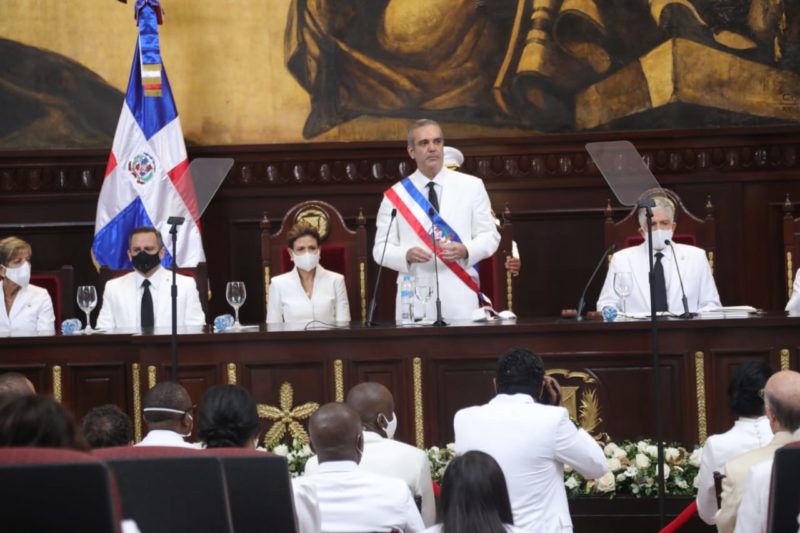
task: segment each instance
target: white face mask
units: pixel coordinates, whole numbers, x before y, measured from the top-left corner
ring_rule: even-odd
[[[309,252],[305,252],[307,253],[300,255],[292,254],[292,258],[295,264],[298,268],[307,272],[314,270],[318,264],[320,258],[320,254],[318,253],[313,254]]]
[[[672,241],[673,235],[673,230],[669,229],[669,230],[660,229],[652,231],[653,243],[653,249],[657,251],[663,250],[666,246],[665,240],[668,240]],[[644,235],[646,242],[647,236],[647,232]]]
[[[384,430],[388,439],[393,439],[394,435],[396,431],[398,422],[396,414],[393,411],[391,420],[386,419],[385,415],[381,414],[380,413],[378,422]],[[382,424],[380,419],[381,417],[386,424],[384,428]]]
[[[31,266],[29,262],[26,261],[19,266],[14,268],[6,266],[5,269],[4,276],[9,280],[23,288],[29,284],[31,272]]]

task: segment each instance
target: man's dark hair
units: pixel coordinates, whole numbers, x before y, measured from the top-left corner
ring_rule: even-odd
[[[145,410],[143,414],[145,421],[149,423],[169,421],[179,421],[192,408],[191,399],[184,387],[177,383],[171,382],[162,382],[157,384],[146,392],[143,401],[143,409],[151,409],[156,408],[169,409],[180,412],[176,413],[165,411],[153,411]]]
[[[503,394],[511,394],[520,393],[531,394],[536,400],[541,389],[544,377],[544,365],[542,359],[528,348],[511,348],[499,360],[496,380],[497,384],[497,392]]]
[[[92,408],[84,417],[82,423],[82,432],[87,442],[91,448],[101,448],[128,445],[133,439],[133,428],[130,417],[118,407],[110,404]]]
[[[87,446],[78,432],[72,416],[62,405],[48,397],[31,395],[14,398],[0,406],[0,447],[39,447],[62,448],[85,450]]]
[[[751,417],[763,416],[764,412],[764,402],[760,392],[765,388],[767,380],[771,377],[774,372],[770,366],[760,361],[753,361],[742,364],[735,371],[728,386],[729,406],[738,416]]]
[[[252,397],[244,388],[234,385],[218,385],[209,389],[202,398],[199,409],[199,425],[198,438],[205,443],[208,448],[243,447],[258,433],[260,425],[256,404]]]
[[[129,250],[131,247],[132,239],[134,235],[138,234],[147,233],[151,233],[156,236],[159,249],[163,248],[163,240],[162,236],[159,231],[155,228],[151,226],[141,226],[133,229],[129,237]]]
[[[0,375],[0,397],[8,399],[15,397],[29,395],[33,394],[28,385],[29,381],[27,377],[20,373],[16,372],[7,372]]]

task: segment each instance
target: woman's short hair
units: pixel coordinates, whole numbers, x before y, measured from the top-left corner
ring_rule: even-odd
[[[13,259],[19,255],[24,254],[30,256],[32,253],[32,248],[28,242],[13,236],[11,236],[0,240],[0,265],[6,265]]]
[[[471,451],[453,459],[446,468],[442,481],[439,504],[439,517],[443,533],[505,533],[505,525],[513,525],[513,516],[505,477],[498,463],[488,454],[478,451]]]
[[[760,361],[751,361],[740,365],[735,371],[728,386],[729,406],[738,416],[755,417],[764,415],[764,402],[760,392],[765,388],[767,381],[774,372],[770,366]]]
[[[306,222],[298,222],[290,228],[287,234],[287,245],[291,250],[296,240],[302,237],[307,236],[313,237],[316,241],[317,245],[319,245],[321,240],[319,232],[315,227]]]
[[[244,388],[234,385],[218,385],[209,389],[202,398],[199,408],[199,426],[198,437],[208,448],[243,447],[258,433],[260,424],[256,404],[251,395]]]
[[[0,405],[0,447],[39,447],[62,448],[85,450],[89,448],[78,431],[72,416],[63,406],[49,397],[33,395],[12,398]]]

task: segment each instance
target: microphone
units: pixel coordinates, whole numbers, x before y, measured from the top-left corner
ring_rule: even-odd
[[[432,224],[431,233],[431,238],[433,246],[434,255],[433,259],[434,263],[436,286],[436,304],[437,320],[431,325],[436,326],[447,326],[448,324],[442,318],[440,294],[439,291],[438,263],[437,256],[437,245],[435,237],[435,225]],[[428,214],[433,223],[435,212],[434,207],[429,207]]]
[[[366,325],[370,327],[373,327],[378,325],[373,319],[377,304],[377,300],[379,283],[383,267],[383,262],[387,248],[390,231],[394,220],[397,214],[397,208],[392,208],[390,222],[387,228],[384,245],[379,263],[379,269],[377,273],[372,297],[369,308]]]
[[[678,274],[679,281],[682,293],[682,301],[684,313],[678,317],[682,318],[693,318],[696,314],[689,312],[688,301],[684,288],[680,271],[675,251],[672,242],[669,240],[664,240],[665,244],[670,247],[675,262],[676,270]]]
[[[582,312],[585,306],[585,297],[589,287],[595,278],[603,262],[609,254],[615,251],[616,247],[616,243],[612,243],[604,252],[591,275],[580,297],[577,309],[576,319],[579,321],[583,320],[582,316]]]

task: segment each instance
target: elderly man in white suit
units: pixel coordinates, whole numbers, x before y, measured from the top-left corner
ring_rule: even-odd
[[[437,222],[437,248],[441,247],[439,251],[438,269],[442,314],[445,319],[470,319],[478,304],[476,272],[471,268],[482,260],[494,254],[500,242],[500,237],[492,218],[489,198],[483,183],[479,178],[444,168],[444,139],[440,126],[432,120],[422,119],[411,125],[408,134],[408,153],[417,162],[417,170],[407,178],[386,191],[377,216],[377,228],[373,254],[375,261],[398,272],[398,285],[404,274],[411,274],[418,278],[434,278],[434,259],[430,237],[432,223],[426,206],[432,206],[441,222]],[[435,293],[430,301],[427,316],[434,316]],[[396,313],[400,319],[400,296],[398,291]],[[445,226],[449,227],[460,237],[455,239]],[[397,210],[396,220],[392,223],[392,211]]]
[[[660,261],[663,270],[665,297],[656,295],[656,310],[679,314],[683,313],[681,278],[686,295],[689,313],[721,306],[717,288],[704,250],[690,245],[671,243],[672,251],[666,241],[672,241],[674,231],[677,226],[674,220],[675,210],[673,203],[665,197],[654,197],[655,205],[652,209],[654,273]],[[624,249],[614,254],[597,303],[598,311],[608,307],[623,309],[622,300],[616,293],[614,287],[614,277],[616,273],[625,272],[631,273],[632,283],[630,295],[625,299],[624,310],[630,313],[645,313],[651,310],[646,217],[644,208],[639,211],[640,232],[645,240],[642,244]],[[658,309],[660,300],[662,309]]]
[[[172,275],[169,270],[161,268],[160,262],[165,253],[160,233],[153,227],[143,227],[134,229],[130,236],[128,256],[136,270],[108,282],[105,287],[102,307],[97,320],[97,329],[112,329],[165,328],[171,326],[171,291]],[[189,276],[177,275],[177,316],[178,326],[203,326],[206,322],[195,281]]]
[[[515,526],[522,530],[543,533],[572,532],[572,525],[563,478],[564,464],[569,465],[587,479],[597,479],[608,473],[607,461],[602,449],[586,431],[576,428],[565,408],[561,406],[561,395],[556,382],[544,374],[542,359],[527,349],[513,348],[503,355],[498,366],[496,385],[498,394],[488,404],[462,409],[454,417],[455,447],[458,454],[476,450],[489,454],[498,462],[506,478]]]

